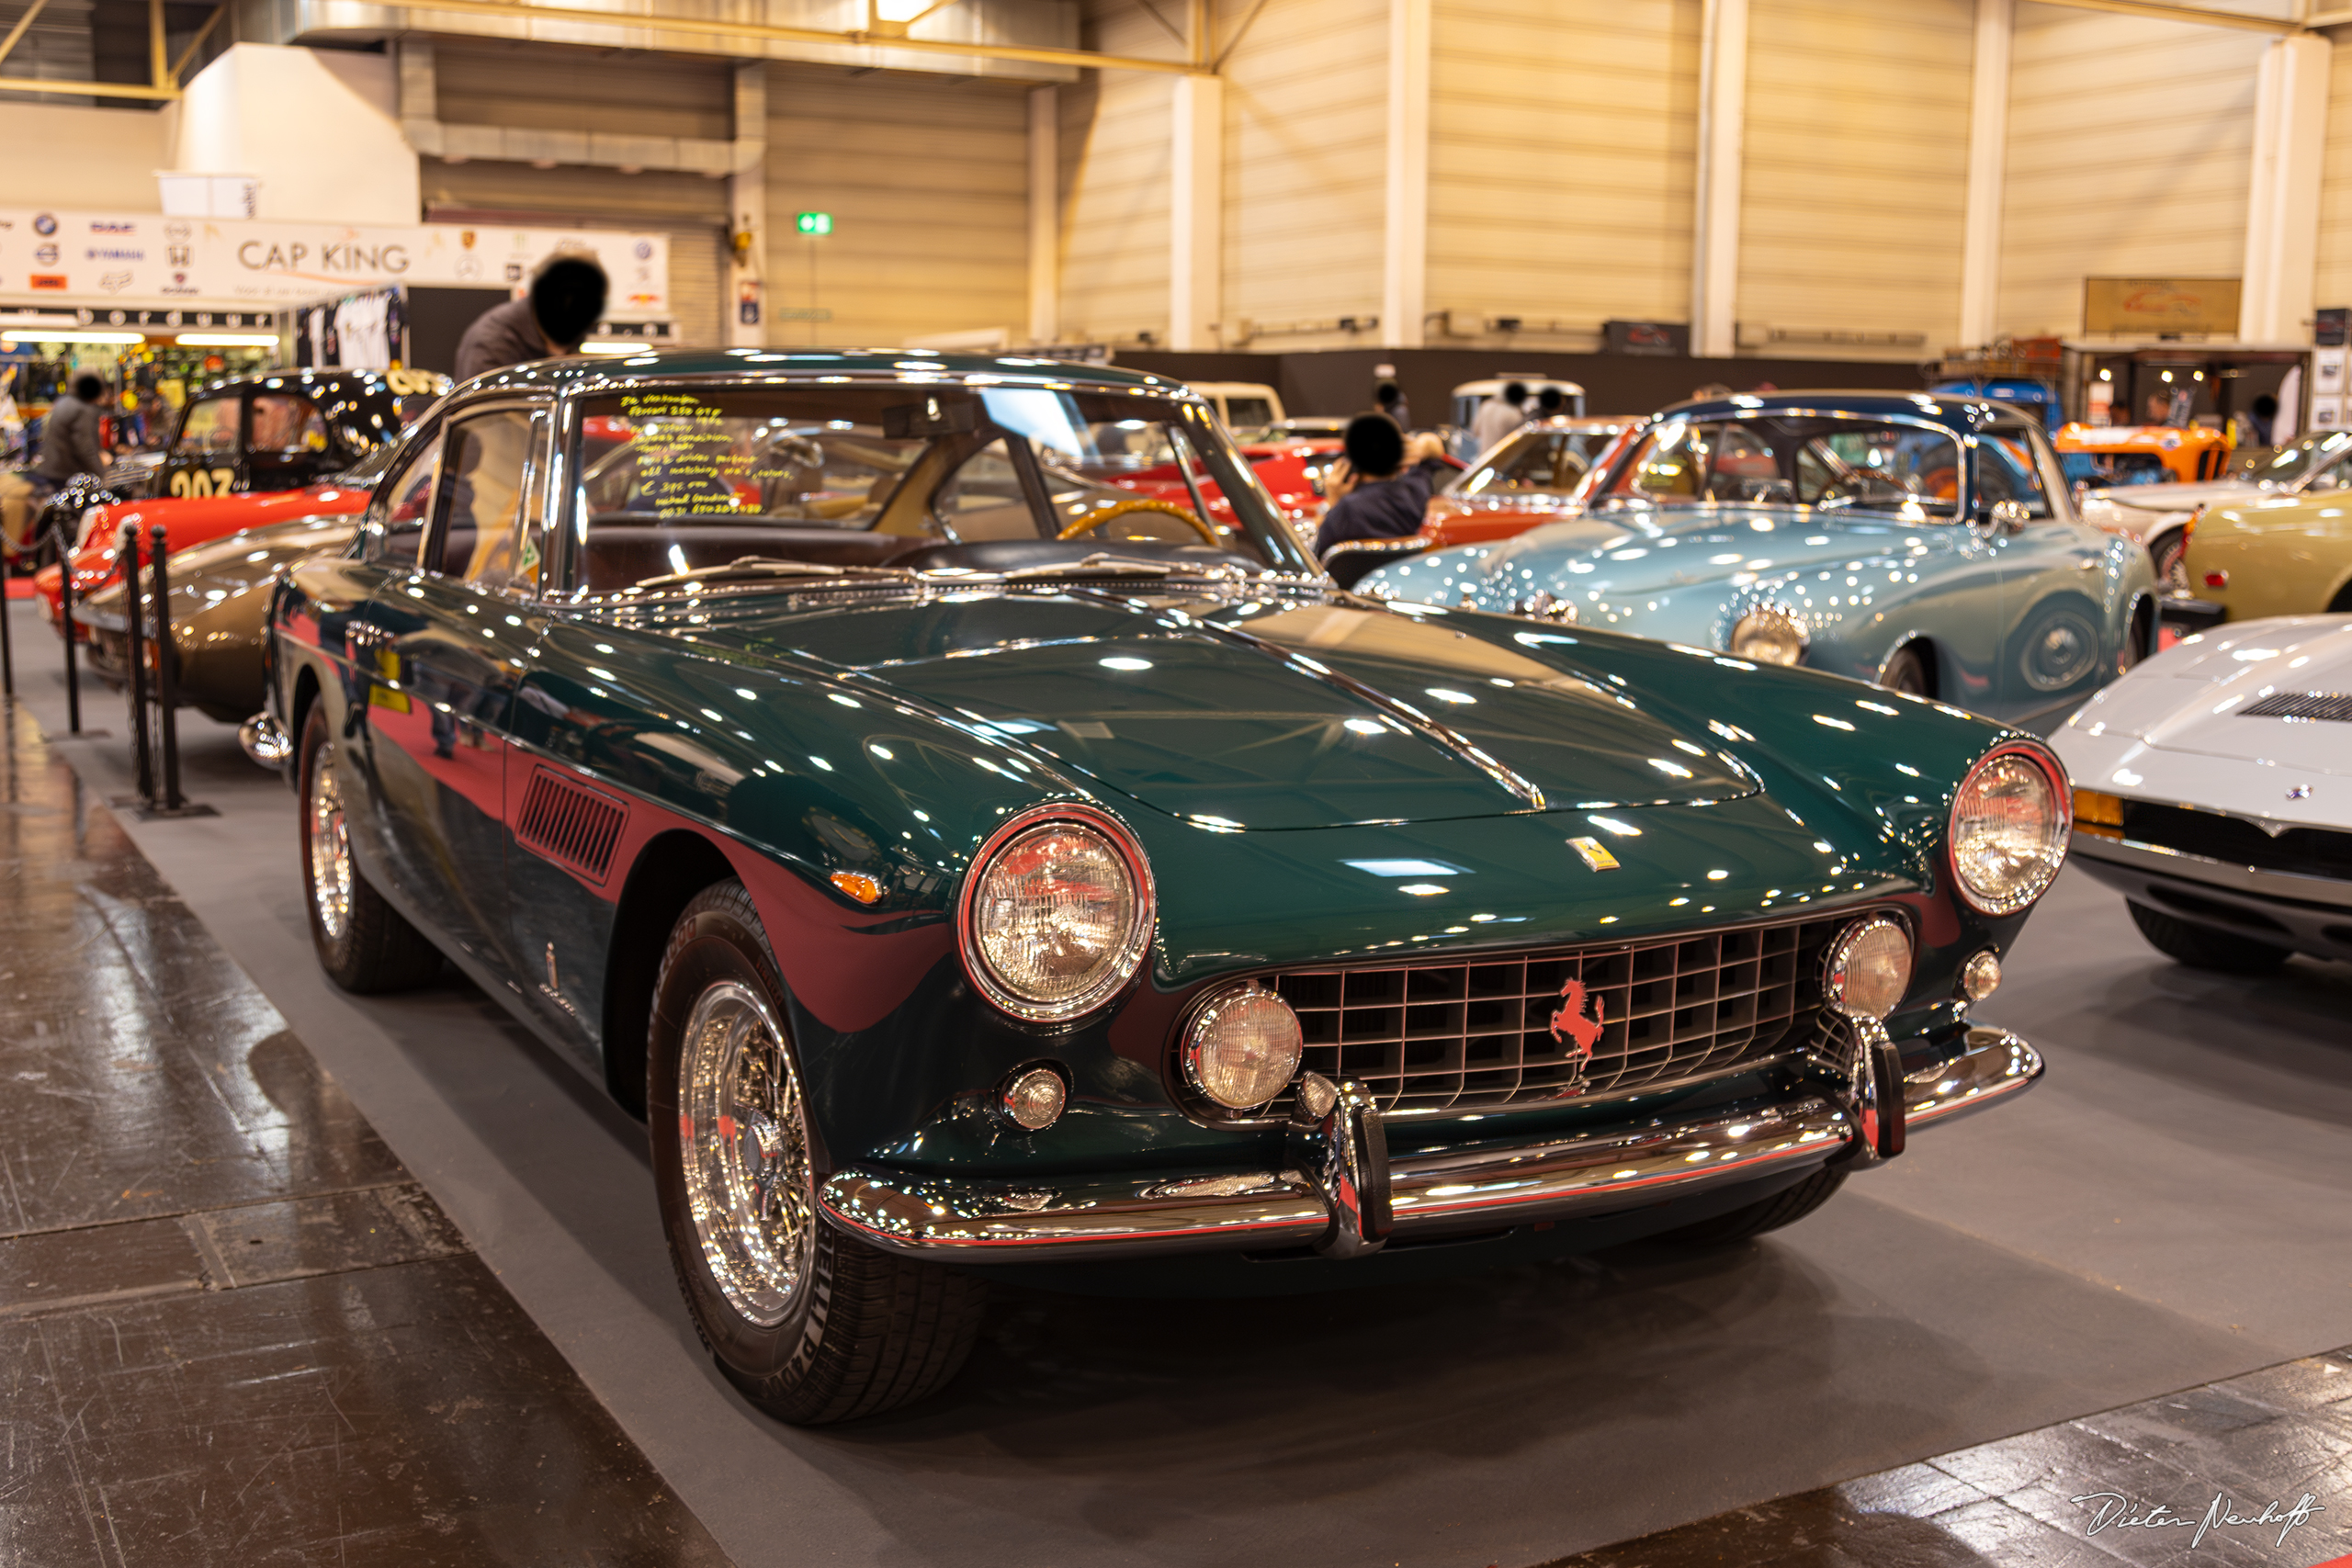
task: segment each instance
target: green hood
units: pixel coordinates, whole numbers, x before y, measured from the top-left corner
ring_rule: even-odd
[[[1754,793],[1757,784],[1740,764],[1654,715],[1611,685],[1566,672],[1525,652],[1403,614],[1328,604],[1199,605],[1199,617],[1181,604],[1022,595],[996,601],[864,607],[853,616],[821,615],[771,628],[816,658],[852,664],[899,691],[1012,734],[1113,790],[1170,815],[1216,826],[1271,830],[1469,818],[1540,809],[1589,809],[1729,800]],[[762,629],[738,622],[731,633],[756,641]]]

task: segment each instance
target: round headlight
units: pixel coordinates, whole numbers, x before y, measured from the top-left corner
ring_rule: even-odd
[[[1297,1015],[1279,995],[1252,981],[1217,994],[1196,1015],[1185,1036],[1182,1060],[1186,1079],[1196,1091],[1226,1109],[1249,1110],[1272,1100],[1295,1074],[1301,1058],[1304,1039]]]
[[[1726,649],[1734,656],[1764,663],[1793,667],[1802,660],[1809,640],[1802,625],[1792,614],[1777,606],[1766,605],[1748,611],[1735,624]]]
[[[1830,1006],[1845,1014],[1883,1021],[1900,1002],[1909,987],[1912,964],[1911,945],[1907,931],[1898,921],[1883,917],[1870,918],[1847,930],[1832,946],[1825,969],[1825,992]]]
[[[1956,796],[1951,821],[1951,856],[1959,888],[1971,906],[1986,914],[2006,915],[2023,909],[2046,890],[2057,874],[2066,852],[2070,809],[2061,774],[2034,751],[2021,747],[1996,751],[1971,770]]]
[[[1033,1021],[1064,1021],[1088,1011],[1121,988],[1139,965],[1152,919],[1152,886],[1144,858],[1110,817],[1080,807],[1047,807],[1013,820],[984,845],[967,881],[958,923],[967,968],[982,991],[1005,1010]]]

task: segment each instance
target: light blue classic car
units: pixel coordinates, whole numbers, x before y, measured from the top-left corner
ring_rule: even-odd
[[[2145,549],[2079,521],[2057,459],[2037,423],[1990,400],[1828,390],[1702,400],[1668,408],[1577,488],[1554,521],[1502,540],[1412,554],[1408,541],[1378,541],[1395,556],[1357,581],[1373,596],[1487,609],[1627,631],[1767,664],[1801,665],[1867,680],[2018,724],[2054,720],[2153,649],[2157,590]]]

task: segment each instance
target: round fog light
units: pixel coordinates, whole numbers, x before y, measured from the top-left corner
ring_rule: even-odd
[[[1961,976],[1961,990],[1966,1000],[1972,1003],[1983,1001],[1996,990],[2002,979],[2001,967],[1997,953],[1988,949],[1972,957],[1963,967]]]
[[[1182,1055],[1184,1075],[1193,1089],[1218,1105],[1233,1110],[1250,1110],[1272,1100],[1296,1073],[1303,1051],[1303,1035],[1297,1016],[1279,995],[1253,981],[1218,994],[1197,1014],[1186,1035]]]
[[[1006,1084],[1001,1095],[1001,1109],[1007,1119],[1024,1131],[1036,1133],[1053,1125],[1065,1109],[1068,1090],[1060,1075],[1052,1068],[1041,1066],[1026,1068],[1015,1074]]]
[[[1904,927],[1891,918],[1874,917],[1858,923],[1836,941],[1829,953],[1825,974],[1825,994],[1831,1007],[1850,1016],[1883,1021],[1901,1000],[1908,987],[1912,960],[1909,938]]]

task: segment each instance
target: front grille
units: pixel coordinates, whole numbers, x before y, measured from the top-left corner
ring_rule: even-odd
[[[2289,828],[2274,837],[2248,818],[2127,799],[2123,804],[2122,835],[2125,839],[2224,863],[2297,874],[2352,880],[2352,833],[2304,827]]]
[[[1831,938],[1855,917],[1849,915],[1577,949],[1459,962],[1294,972],[1266,977],[1300,1017],[1305,1037],[1304,1066],[1331,1078],[1363,1081],[1387,1111],[1433,1111],[1535,1104],[1619,1092],[1699,1077],[1774,1055],[1801,1043],[1819,1007],[1820,955]],[[1287,1114],[1287,1096],[1263,1114]]]
[[[2291,719],[2344,722],[2352,722],[2352,694],[2315,692],[2301,693],[2278,693],[2261,699],[2240,711],[2244,716],[2273,716]]]

